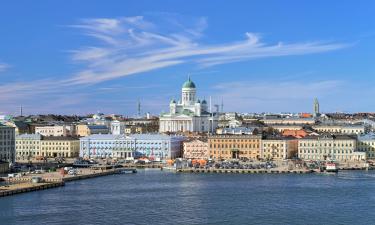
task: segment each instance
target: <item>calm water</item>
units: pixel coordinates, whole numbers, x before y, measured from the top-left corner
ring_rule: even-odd
[[[37,192],[28,193],[0,199],[0,224],[65,224],[69,225],[74,224],[375,224],[375,172],[342,172],[337,175],[297,175],[213,174],[177,174],[155,170],[140,171],[136,174],[116,175],[67,183],[65,187]]]

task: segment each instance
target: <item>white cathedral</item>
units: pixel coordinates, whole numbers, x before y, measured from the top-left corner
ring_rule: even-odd
[[[182,89],[182,100],[177,102],[173,99],[170,103],[170,112],[167,114],[162,114],[160,117],[160,125],[159,132],[187,132],[185,131],[194,132],[215,132],[218,122],[218,113],[210,113],[208,109],[207,101],[205,100],[200,101],[200,100],[196,98],[196,87],[190,78],[183,84]]]

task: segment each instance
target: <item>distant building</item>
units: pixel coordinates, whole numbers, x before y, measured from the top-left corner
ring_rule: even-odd
[[[227,128],[217,128],[216,133],[217,134],[225,134],[242,135],[250,135],[254,134],[255,130],[255,128],[239,127],[229,127]]]
[[[170,112],[167,114],[162,114],[159,119],[160,125],[159,131],[163,133],[164,132],[204,132],[215,131],[218,123],[218,118],[217,114],[213,115],[209,114],[208,106],[206,100],[200,100],[196,98],[196,87],[193,81],[189,79],[182,85],[182,92],[181,101],[177,102],[173,99],[170,103]]]
[[[366,160],[366,152],[357,152],[357,142],[356,137],[345,135],[322,135],[320,136],[308,136],[299,140],[298,149],[298,154],[299,158],[306,160],[322,160],[331,159],[336,160],[340,162]]]
[[[183,145],[183,158],[188,159],[209,159],[210,157],[209,151],[208,144],[207,140],[206,140],[192,139],[194,140],[189,140],[184,142]]]
[[[303,129],[303,125],[296,125],[280,124],[273,124],[268,126],[272,127],[275,131],[276,130],[281,133],[285,130],[299,130]]]
[[[362,124],[358,125],[344,124],[318,124],[320,125],[315,125],[311,127],[318,132],[322,133],[339,134],[354,134],[358,135],[361,134],[365,134],[367,131],[366,126]]]
[[[208,141],[210,154],[210,158],[216,160],[220,160],[239,159],[243,158],[252,159],[259,159],[261,156],[260,152],[261,148],[261,135],[213,135],[208,137]]]
[[[318,99],[316,98],[314,99],[313,110],[313,117],[315,118],[320,116],[320,112]]]
[[[117,120],[115,120],[111,122],[111,134],[116,135],[124,134],[125,132],[125,125],[124,123]]]
[[[76,132],[77,136],[84,137],[95,134],[108,134],[109,132],[109,130],[107,126],[101,125],[92,125],[80,124],[76,126]]]
[[[70,136],[75,134],[74,130],[74,126],[66,125],[56,125],[54,126],[39,126],[35,127],[35,133],[41,134],[43,136]]]
[[[309,134],[304,130],[303,129],[297,130],[292,130],[286,129],[288,130],[283,130],[282,133],[283,136],[291,136],[297,138],[302,138],[307,136]]]
[[[3,161],[11,163],[15,162],[15,129],[16,128],[7,126],[0,124],[0,161]]]
[[[264,124],[271,125],[280,124],[297,125],[310,125],[315,124],[315,119],[313,118],[303,118],[295,117],[291,117],[289,118],[265,118],[261,120]]]

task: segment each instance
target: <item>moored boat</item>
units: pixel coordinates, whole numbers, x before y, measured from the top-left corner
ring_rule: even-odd
[[[328,172],[332,172],[336,173],[338,172],[338,168],[336,163],[334,162],[328,162],[326,163],[326,167],[325,171]]]

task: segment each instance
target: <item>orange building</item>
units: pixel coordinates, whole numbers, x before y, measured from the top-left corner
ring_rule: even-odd
[[[302,130],[284,130],[282,133],[283,136],[291,136],[297,138],[302,138],[308,135],[308,134],[305,130],[301,129]]]
[[[261,139],[261,135],[214,135],[208,137],[209,151],[211,159],[218,160],[239,159],[243,158],[254,159],[260,159]]]

